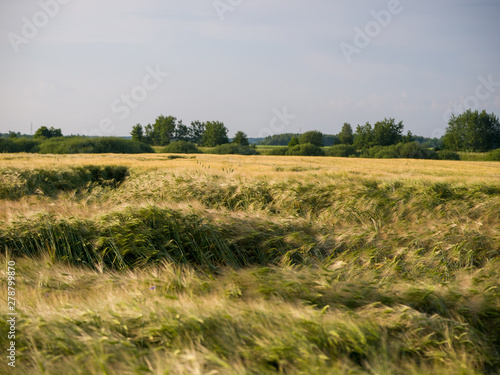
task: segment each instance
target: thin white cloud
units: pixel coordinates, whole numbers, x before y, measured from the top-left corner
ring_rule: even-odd
[[[335,99],[331,99],[329,103],[329,108],[333,110],[343,110],[349,108],[352,102],[350,99],[341,100],[343,99],[337,99],[333,98]]]
[[[493,104],[494,104],[495,107],[500,108],[500,96],[496,96],[496,97]]]

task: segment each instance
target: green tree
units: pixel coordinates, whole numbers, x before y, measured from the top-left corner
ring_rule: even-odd
[[[410,130],[409,129],[406,136],[403,136],[402,141],[403,143],[407,143],[414,142],[415,140],[415,138]]]
[[[449,121],[444,138],[444,148],[455,151],[460,151],[485,152],[500,147],[500,123],[498,118],[494,113],[488,114],[484,109],[481,113],[478,111],[472,111],[470,109],[458,116],[452,115]]]
[[[374,145],[387,146],[393,145],[398,143],[403,140],[402,132],[404,128],[402,121],[396,124],[394,118],[387,119],[387,118],[382,121],[375,123],[373,130],[373,137]]]
[[[171,116],[166,117],[161,114],[156,120],[153,126],[153,144],[160,146],[166,146],[174,139],[177,119],[175,117]]]
[[[298,137],[292,137],[292,138],[288,144],[288,147],[292,147],[296,146],[300,144]]]
[[[338,135],[327,134],[323,134],[323,144],[325,147],[328,146],[332,146],[340,143],[338,136]]]
[[[316,146],[321,147],[323,147],[323,135],[321,132],[317,131],[310,131],[303,133],[299,138],[300,145],[301,144],[305,144],[309,143]]]
[[[228,130],[222,122],[216,121],[208,121],[206,123],[202,141],[204,146],[209,147],[214,147],[222,144],[229,143],[229,140],[227,134]]]
[[[56,129],[52,126],[50,129],[45,126],[42,126],[36,131],[33,137],[36,139],[39,138],[47,138],[45,139],[56,137],[63,137],[61,129]]]
[[[203,123],[199,121],[193,121],[192,123],[191,121],[191,126],[188,131],[189,139],[192,143],[197,144],[201,144],[203,140],[203,135],[205,131],[205,123]]]
[[[152,125],[151,124],[147,124],[144,128],[144,143],[148,144],[149,145],[153,145],[154,143],[154,130]]]
[[[50,133],[49,129],[45,126],[43,126],[38,129],[37,130],[34,135],[33,138],[37,139],[42,138],[50,138],[51,133]]]
[[[235,135],[232,141],[232,143],[237,144],[244,146],[249,146],[249,143],[247,135],[243,132],[242,131],[238,131]]]
[[[340,133],[338,134],[338,138],[341,144],[343,144],[352,145],[354,141],[354,137],[353,130],[350,124],[348,123],[344,123]]]
[[[269,136],[268,136],[263,140],[258,143],[261,145],[279,145],[284,146],[288,145],[292,138],[296,136],[298,140],[299,134],[293,133],[284,133],[282,134],[276,134]]]
[[[182,120],[179,120],[176,126],[174,136],[175,140],[182,141],[189,141],[189,130],[187,126],[182,123]]]
[[[132,140],[135,141],[144,142],[144,131],[142,125],[138,123],[134,126],[133,127],[131,132]]]
[[[51,138],[57,137],[61,137],[63,136],[62,131],[61,129],[57,129],[53,127],[52,126],[49,130],[51,134]]]
[[[374,143],[373,138],[373,130],[371,125],[368,121],[365,125],[358,125],[355,133],[354,138],[353,144],[357,150],[373,147]]]

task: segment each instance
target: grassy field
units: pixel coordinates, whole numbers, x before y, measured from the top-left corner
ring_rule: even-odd
[[[0,231],[1,263],[15,260],[17,312],[16,337],[16,368],[9,367],[5,355],[0,363],[1,374],[481,374],[500,374],[500,162],[250,156],[199,154],[173,158],[164,154],[122,155],[50,155],[0,154]],[[7,267],[2,268],[0,343],[5,352],[8,348]]]
[[[459,152],[460,158],[461,160],[466,161],[483,161],[486,159],[487,155],[487,153],[473,152]]]

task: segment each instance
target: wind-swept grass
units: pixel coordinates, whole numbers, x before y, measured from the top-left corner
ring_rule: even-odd
[[[352,263],[317,269],[277,268],[248,268],[237,272],[228,270],[216,278],[168,263],[155,267],[123,273],[104,273],[52,263],[48,258],[41,262],[28,258],[18,259],[20,316],[17,326],[18,366],[13,373],[47,374],[70,373],[80,374],[215,373],[360,373],[387,373],[392,374],[425,373],[467,374],[496,373],[499,363],[499,340],[500,298],[493,279],[498,277],[498,261],[469,275],[458,272],[456,281],[436,284],[423,277],[418,283],[401,282],[396,273],[386,268],[367,272]],[[2,319],[0,325],[0,343],[5,344],[7,327]],[[6,363],[1,362],[0,371],[7,371]]]
[[[377,164],[370,160],[323,158],[228,156],[203,155],[192,158],[170,160],[162,155],[65,157],[41,156],[37,160],[28,155],[0,155],[3,165],[0,184],[7,192],[0,200],[8,214],[0,213],[0,262],[16,260],[17,333],[16,342],[18,356],[15,370],[0,360],[0,373],[39,374],[272,374],[497,374],[500,367],[500,173],[495,163],[387,160],[387,164]],[[0,347],[7,346],[6,310],[0,310]],[[6,274],[2,267],[0,299],[7,299]],[[105,173],[107,164],[119,164],[125,167]],[[113,177],[121,169],[121,178]]]
[[[0,170],[0,199],[18,199],[23,196],[37,194],[54,196],[63,191],[80,191],[84,189],[89,190],[96,186],[105,186],[116,187],[120,185],[129,174],[127,167],[119,166],[107,166],[103,167],[90,165],[81,167],[74,167],[67,169],[20,169],[4,169]]]

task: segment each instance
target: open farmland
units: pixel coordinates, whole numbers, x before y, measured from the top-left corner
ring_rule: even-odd
[[[268,373],[307,374],[497,374],[500,366],[500,163],[394,159],[390,160],[335,158],[213,155],[205,154],[176,157],[163,154],[119,155],[50,155],[0,154],[0,247],[4,249],[1,262],[16,261],[17,335],[17,361],[15,370],[0,361],[0,373],[39,374],[264,374]],[[8,347],[7,302],[3,302],[0,332],[1,347]],[[1,300],[7,301],[6,266],[2,270]]]

